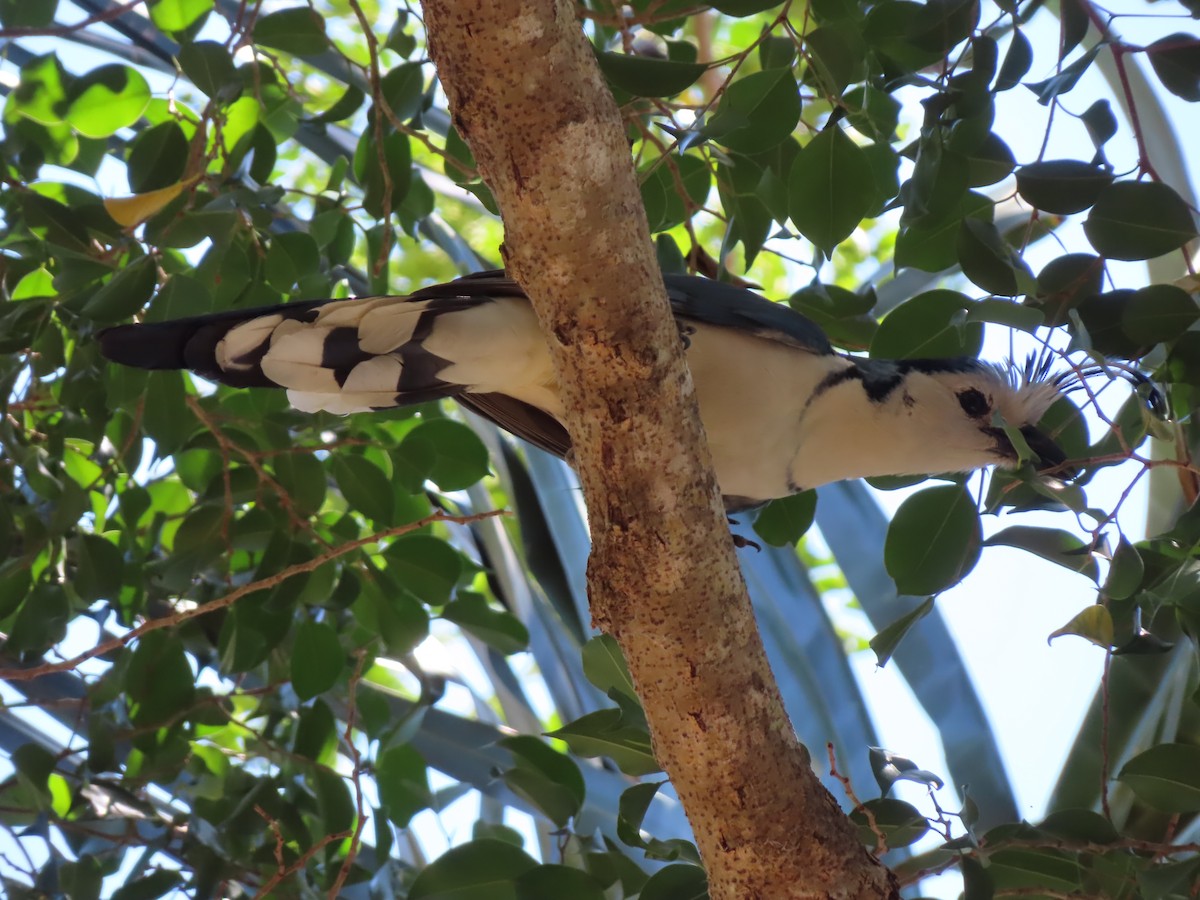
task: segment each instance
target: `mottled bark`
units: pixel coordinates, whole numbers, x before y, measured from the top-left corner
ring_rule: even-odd
[[[669,314],[622,122],[569,0],[426,0],[424,7],[430,49],[455,118],[502,210],[506,234],[503,259],[529,293],[550,342],[593,533],[588,589],[595,623],[620,641],[649,719],[656,755],[671,778],[693,826],[715,898],[896,897],[895,879],[865,852],[845,817],[812,770],[809,755],[795,737],[768,666],[733,551],[678,334]]]

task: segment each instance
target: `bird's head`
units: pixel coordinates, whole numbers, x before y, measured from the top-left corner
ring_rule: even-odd
[[[1039,471],[1069,477],[1072,473],[1065,467],[1066,455],[1052,436],[1038,426],[1051,405],[1064,394],[1060,379],[1046,377],[1036,369],[994,365],[972,359],[951,360],[909,361],[910,372],[905,381],[915,406],[926,411],[929,421],[940,423],[941,427],[930,427],[930,440],[941,443],[941,451],[951,457],[962,455],[967,469],[989,464],[1015,469],[1023,459],[1030,457]]]
[[[1022,364],[996,365],[969,358],[906,361],[895,364],[907,370],[903,383],[912,403],[929,425],[928,445],[938,445],[935,454],[952,459],[961,458],[963,462],[945,467],[945,471],[991,465],[1012,469],[1030,455],[1038,471],[1064,478],[1072,478],[1076,472],[1066,464],[1066,455],[1054,437],[1038,425],[1052,404],[1069,393],[1086,390],[1090,378],[1128,380],[1151,412],[1161,418],[1167,417],[1165,398],[1145,375],[1126,365],[1110,361],[1102,365],[1075,366],[1059,372],[1052,371],[1054,359],[1048,354],[1030,357]]]

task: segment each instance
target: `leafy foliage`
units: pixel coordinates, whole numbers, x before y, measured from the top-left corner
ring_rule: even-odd
[[[89,1],[87,22],[68,26],[67,3],[0,1],[5,52],[0,259],[0,663],[6,680],[0,820],[9,842],[41,849],[0,862],[10,895],[199,896],[705,897],[707,884],[678,806],[659,780],[642,712],[614,641],[591,635],[580,583],[585,532],[563,469],[447,405],[341,418],[298,414],[279,395],[215,388],[194,377],[106,366],[95,345],[101,327],[137,316],[147,321],[316,297],[393,292],[483,266],[500,237],[491,196],[442,104],[416,9],[384,14],[373,2],[241,3],[230,0]],[[888,530],[850,485],[772,503],[753,527],[775,549],[745,563],[781,684],[807,744],[833,743],[855,789],[942,778],[873,744],[870,720],[818,591],[852,588],[879,632],[869,646],[900,667],[942,733],[953,778],[984,800],[953,814],[886,797],[859,805],[854,819],[876,852],[922,844],[886,857],[907,881],[959,862],[969,898],[998,891],[1160,899],[1187,896],[1195,882],[1200,726],[1195,685],[1200,620],[1195,422],[1200,369],[1195,277],[1182,279],[1197,213],[1139,80],[1141,61],[1174,98],[1200,100],[1198,44],[1185,22],[1133,46],[1092,0],[1034,4],[723,0],[710,13],[682,0],[634,0],[626,15],[587,0],[579,5],[601,69],[623,109],[663,267],[750,278],[819,323],[839,346],[885,358],[979,354],[987,323],[1035,335],[1066,366],[1143,367],[1164,390],[1172,424],[1157,421],[1134,395],[1092,435],[1071,404],[1057,403],[1046,420],[1080,470],[1071,484],[997,473],[983,497],[983,511],[1063,510],[1084,532],[1016,524],[984,540],[976,495],[960,482],[927,487],[906,498]],[[994,544],[1020,548],[1095,581],[1098,601],[1061,628],[1113,653],[1110,671],[1042,824],[1021,824],[981,711],[935,603]],[[1120,533],[1118,512],[1087,496],[1095,476],[1119,462],[1167,496],[1148,540]],[[1070,159],[1025,151],[1006,130],[1009,92],[1034,98],[1080,135]],[[1103,67],[1142,116],[1122,125],[1108,99],[1077,100]],[[420,840],[437,816],[472,823],[431,863]],[[815,519],[846,577],[821,580],[830,563],[800,541]],[[1155,284],[1115,263],[1152,259]],[[1149,432],[1167,442],[1151,456],[1139,448]],[[1081,397],[1095,407],[1101,383],[1091,378]]]

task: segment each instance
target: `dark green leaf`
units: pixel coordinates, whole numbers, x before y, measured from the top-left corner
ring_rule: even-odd
[[[429,535],[413,534],[399,537],[385,552],[388,563],[388,570],[402,586],[425,604],[439,606],[446,604],[463,571],[463,557],[444,540]]]
[[[1161,83],[1172,93],[1190,102],[1200,102],[1200,42],[1194,33],[1177,32],[1155,41],[1144,49],[1150,62]]]
[[[1102,287],[1104,274],[1104,264],[1100,258],[1091,254],[1077,253],[1058,257],[1046,265],[1036,278],[1037,291],[1028,301],[1044,312],[1047,326],[1059,326],[1069,321],[1069,312],[1080,305],[1086,298],[1099,293]]]
[[[128,170],[130,187],[134,193],[142,193],[167,187],[179,181],[183,176],[188,150],[188,141],[178,123],[171,119],[141,131],[131,145],[128,163]]]
[[[178,60],[183,71],[196,87],[213,99],[232,99],[240,88],[240,81],[228,49],[221,43],[206,40],[185,44],[178,53]]]
[[[574,754],[590,758],[603,756],[612,759],[623,772],[632,775],[648,775],[662,770],[654,758],[648,733],[641,727],[627,724],[621,711],[617,709],[605,709],[584,716],[548,734],[566,742]]]
[[[878,833],[883,835],[888,849],[909,846],[924,836],[929,829],[929,823],[914,806],[901,800],[890,798],[881,798],[866,801],[863,808],[854,810],[849,817],[858,829],[860,843],[873,848],[878,840]],[[866,810],[870,812],[872,818],[868,818]]]
[[[334,479],[350,507],[381,525],[390,525],[393,508],[391,487],[384,473],[373,463],[364,457],[347,454],[337,454],[332,457],[331,466]]]
[[[80,311],[81,315],[98,322],[108,323],[128,318],[141,309],[149,300],[157,281],[157,267],[153,258],[149,256],[142,256],[120,270],[89,299]]]
[[[638,896],[638,900],[709,900],[707,877],[704,870],[697,865],[681,864],[673,864],[659,870],[646,882]]]
[[[1155,809],[1170,813],[1188,813],[1200,810],[1200,746],[1180,743],[1165,743],[1153,747],[1137,755],[1124,765],[1116,778],[1130,787],[1139,799]]]
[[[816,28],[805,36],[805,43],[824,91],[831,96],[839,96],[847,85],[861,81],[866,76],[866,46],[855,24],[849,23],[834,23]]]
[[[424,67],[418,63],[404,63],[388,71],[381,80],[380,85],[382,94],[393,114],[397,119],[403,122],[410,120],[420,112],[423,102],[424,86]]]
[[[490,839],[472,841],[450,849],[420,872],[409,889],[408,900],[505,900],[517,900],[516,879],[539,865],[520,849],[507,842]]]
[[[792,220],[800,232],[829,255],[837,244],[852,233],[866,214],[872,210],[875,200],[875,180],[871,167],[862,150],[839,128],[834,126],[825,129],[804,148],[794,161],[788,179],[789,208]]]
[[[1098,567],[1095,559],[1081,540],[1073,534],[1059,529],[1034,526],[1017,525],[1006,528],[984,541],[986,546],[1009,546],[1023,549],[1055,564],[1079,573],[1095,581],[1098,577]]]
[[[964,295],[953,291],[936,290],[923,293],[903,303],[885,318],[876,332],[870,348],[872,357],[886,359],[917,358],[930,358],[977,355],[982,344],[983,326],[978,323],[968,323],[964,314],[971,306],[971,301]]]
[[[687,88],[699,78],[707,68],[707,64],[683,62],[601,51],[596,54],[601,70],[610,83],[635,96],[660,97],[674,96]]]
[[[86,534],[80,536],[76,545],[76,568],[74,586],[81,600],[90,603],[100,599],[115,600],[122,586],[124,562],[120,550],[112,543],[97,535]]]
[[[1021,31],[1017,30],[1012,33],[1011,41],[995,83],[995,90],[999,92],[1008,90],[1016,86],[1029,70],[1033,60],[1033,54],[1031,45],[1027,37]]]
[[[1064,68],[1057,74],[1037,83],[1027,83],[1026,86],[1037,95],[1039,104],[1047,105],[1055,98],[1071,91],[1085,71],[1089,68],[1104,45],[1103,43],[1097,43],[1075,62]]]
[[[1103,587],[1103,595],[1114,600],[1123,600],[1132,596],[1142,584],[1144,572],[1144,565],[1138,550],[1122,535],[1113,554],[1108,575]]]
[[[612,697],[614,690],[635,701],[637,696],[630,673],[622,652],[615,639],[609,635],[602,634],[588,640],[582,651],[582,663],[583,671],[589,682],[607,696]]]
[[[424,476],[435,483],[444,491],[460,490],[470,486],[488,473],[488,457],[486,448],[478,436],[467,425],[448,419],[431,419],[423,422],[407,434],[401,444],[402,451],[411,444],[425,444],[432,451],[430,468]]]
[[[947,53],[970,35],[978,24],[980,15],[980,5],[974,0],[926,0],[908,28],[908,37],[914,47],[941,54]]]
[[[121,886],[111,896],[112,900],[154,900],[165,895],[173,890],[182,883],[183,879],[182,873],[175,869],[159,869],[144,877],[138,878]]]
[[[130,715],[133,722],[140,726],[160,725],[186,713],[193,700],[195,692],[195,678],[179,639],[163,631],[155,631],[140,637],[124,676],[125,694],[130,705]]]
[[[933,597],[929,597],[913,609],[879,631],[868,643],[877,658],[877,665],[882,667],[887,664],[902,639],[916,624],[933,610],[934,602]]]
[[[1032,273],[1014,248],[1007,244],[993,224],[983,220],[969,217],[962,220],[958,235],[957,251],[959,262],[964,274],[975,284],[991,293],[1010,296],[1020,293],[1023,281],[1032,281]]]
[[[1017,172],[1017,189],[1025,200],[1038,209],[1058,214],[1071,214],[1087,209],[1093,205],[1103,190],[1113,182],[1112,172],[1078,160],[1051,160],[1023,166]]]
[[[59,0],[42,0],[33,4],[27,0],[0,0],[0,24],[7,28],[46,28],[54,22]]]
[[[780,4],[780,0],[715,0],[710,5],[715,9],[727,15],[735,17],[746,17],[775,7]]]
[[[1184,333],[1200,316],[1200,308],[1187,292],[1173,285],[1157,284],[1138,289],[1124,311],[1123,326],[1126,335],[1137,344],[1144,346],[1173,341]]]
[[[540,740],[531,736],[523,735],[502,739],[498,743],[513,754],[515,766],[504,771],[502,777],[509,788],[535,806],[560,828],[566,827],[570,820],[579,813],[585,794],[584,781],[577,765],[568,757],[552,749]]]
[[[1103,99],[1094,102],[1080,117],[1084,124],[1094,145],[1098,150],[1117,133],[1118,123],[1107,100]]]
[[[758,515],[754,523],[754,530],[763,540],[774,546],[785,546],[795,544],[807,531],[811,525],[815,515],[817,496],[816,491],[806,491],[789,497],[775,500],[768,504]]]
[[[319,54],[329,47],[324,18],[315,10],[302,5],[261,16],[254,22],[253,37],[255,43],[301,56]]]
[[[526,649],[529,639],[528,629],[511,613],[490,607],[483,595],[463,590],[456,600],[446,605],[442,611],[441,617],[456,624],[463,629],[504,654],[516,653]]]
[[[432,799],[428,779],[426,763],[422,755],[406,743],[385,749],[377,760],[375,770],[380,800],[390,820],[399,828],[405,828],[413,816],[430,805]]]
[[[778,68],[751,74],[732,83],[721,97],[715,114],[703,130],[703,135],[737,152],[756,153],[772,148],[784,141],[794,130],[799,120],[801,106],[798,86],[789,68]]]
[[[307,619],[298,627],[290,658],[292,686],[301,701],[305,701],[333,687],[345,666],[345,655],[335,630],[327,624]]]
[[[884,549],[885,564],[901,593],[916,595],[933,594],[955,584],[973,568],[979,556],[981,544],[981,530],[978,512],[969,493],[960,485],[949,485],[925,489],[905,500],[890,523]]]

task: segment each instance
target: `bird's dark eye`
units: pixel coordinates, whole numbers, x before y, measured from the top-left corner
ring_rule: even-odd
[[[961,406],[965,413],[972,418],[980,418],[990,413],[990,403],[983,393],[973,387],[957,393],[957,396]]]

